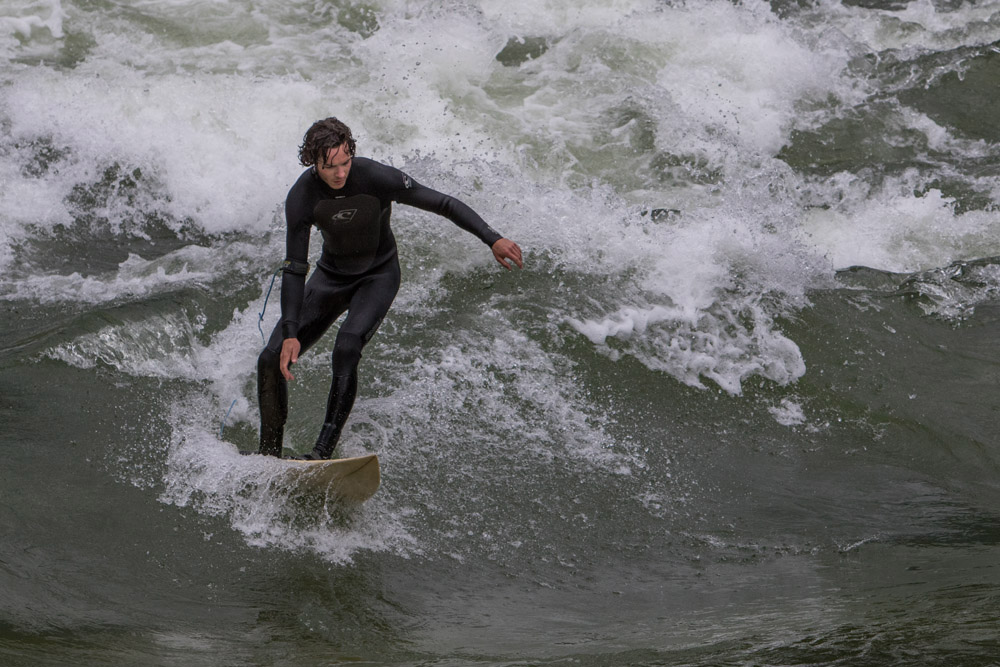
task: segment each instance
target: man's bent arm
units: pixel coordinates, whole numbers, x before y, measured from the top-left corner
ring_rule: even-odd
[[[394,199],[400,203],[443,216],[464,230],[476,235],[482,241],[491,247],[503,237],[489,226],[473,209],[457,198],[444,194],[419,184],[413,181],[411,187],[396,192]]]

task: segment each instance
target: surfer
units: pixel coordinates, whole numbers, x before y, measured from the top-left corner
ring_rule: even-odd
[[[515,242],[501,236],[467,205],[457,199],[422,185],[398,169],[356,155],[356,144],[349,127],[334,117],[315,122],[307,131],[299,150],[299,163],[308,168],[290,189],[286,201],[286,249],[280,295],[281,317],[258,360],[258,397],[261,421],[259,453],[281,457],[284,426],[288,412],[287,381],[295,379],[289,367],[318,340],[341,315],[347,313],[338,330],[332,356],[332,380],[324,421],[312,451],[299,457],[307,459],[330,459],[355,400],[362,349],[376,332],[398,291],[400,276],[396,242],[390,227],[391,203],[396,202],[441,215],[490,246],[495,258],[504,268],[523,267],[521,250]],[[323,238],[321,256],[307,282],[310,228],[319,228]]]

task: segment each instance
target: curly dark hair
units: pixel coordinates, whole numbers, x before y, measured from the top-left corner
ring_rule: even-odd
[[[299,149],[299,160],[302,165],[307,167],[316,165],[319,161],[325,159],[327,152],[331,149],[335,149],[347,143],[348,154],[354,157],[356,149],[356,144],[349,127],[335,117],[330,117],[316,122],[308,129],[303,138],[303,142]]]

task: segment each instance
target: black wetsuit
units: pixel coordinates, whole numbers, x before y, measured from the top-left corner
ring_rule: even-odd
[[[282,317],[258,359],[258,395],[261,418],[260,453],[280,456],[287,411],[287,384],[280,372],[280,352],[284,339],[297,338],[304,354],[346,310],[347,315],[339,329],[332,357],[333,376],[326,417],[313,454],[329,458],[357,394],[357,371],[363,346],[371,339],[392,303],[399,287],[400,277],[396,243],[390,227],[391,205],[394,201],[442,215],[491,246],[502,237],[463,202],[417,183],[398,169],[364,158],[354,157],[343,189],[331,189],[312,168],[304,172],[290,190],[285,205],[287,226],[286,255],[281,290]],[[324,236],[321,258],[307,283],[309,234],[314,225]]]

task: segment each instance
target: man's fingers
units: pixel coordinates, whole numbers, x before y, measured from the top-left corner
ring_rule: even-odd
[[[515,245],[514,248],[514,252],[512,255],[513,260],[519,268],[523,268],[523,264],[521,251],[519,247]]]
[[[521,253],[519,248],[515,244],[511,251],[507,256],[507,258],[513,261],[519,268],[523,268],[523,265]],[[507,269],[511,268],[508,262]]]
[[[289,370],[289,366],[297,362],[298,354],[300,350],[300,346],[297,339],[286,339],[283,344],[280,355],[280,361],[279,365],[280,371],[286,380],[293,380],[294,376]]]
[[[494,255],[496,259],[505,269],[509,270],[512,268],[511,261],[519,267],[517,268],[523,268],[522,254],[521,250],[517,244],[507,239],[500,239],[494,244],[493,249]]]

